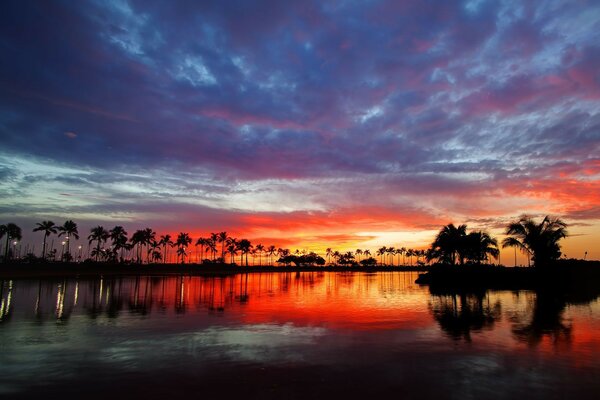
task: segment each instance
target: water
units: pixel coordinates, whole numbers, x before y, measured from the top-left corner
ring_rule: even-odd
[[[181,395],[209,398],[374,398],[378,397],[475,399],[490,398],[600,398],[600,305],[596,297],[575,300],[552,293],[493,291],[477,293],[430,293],[429,288],[414,284],[416,273],[348,273],[318,272],[237,275],[229,277],[122,277],[99,279],[12,280],[0,282],[0,396],[13,399],[58,396],[65,398],[172,398]]]

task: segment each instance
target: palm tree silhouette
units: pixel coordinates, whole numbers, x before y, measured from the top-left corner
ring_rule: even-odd
[[[40,223],[36,223],[37,227],[33,229],[33,232],[42,231],[44,232],[43,246],[42,255],[42,260],[45,261],[46,257],[46,244],[47,238],[52,234],[57,234],[57,227],[54,222],[50,221],[44,221]]]
[[[228,236],[227,237],[227,232],[220,232],[217,237],[217,241],[221,243],[222,249],[221,253],[221,257],[224,263],[224,258],[225,246]]]
[[[275,246],[274,245],[270,245],[267,249],[267,254],[269,257],[269,263],[272,267],[273,263],[273,257],[275,253],[276,255],[277,250]]]
[[[338,263],[341,256],[341,253],[337,250],[335,250],[332,254],[333,259],[335,260],[336,264]]]
[[[260,244],[257,244],[255,247],[256,253],[258,254],[259,258],[259,266],[263,265],[262,264],[262,254],[264,250],[264,245]]]
[[[106,241],[110,236],[108,231],[101,226],[96,226],[90,230],[90,235],[88,236],[89,244],[91,245],[93,241],[97,241],[97,245],[94,252],[94,255],[96,259],[96,263],[98,261],[98,257],[101,252],[101,247],[102,243]]]
[[[79,239],[77,224],[71,220],[67,220],[62,226],[58,227],[59,232],[58,236],[66,235],[67,249],[67,253],[70,257],[70,240],[73,236],[75,239]]]
[[[381,257],[381,265],[383,265],[385,264],[384,259],[384,257],[387,251],[387,247],[385,246],[381,246],[377,251],[377,255]]]
[[[355,253],[358,259],[358,261],[360,261],[360,257],[363,253],[362,249],[359,248],[355,250]]]
[[[242,259],[245,254],[246,262],[246,266],[248,266],[248,254],[252,249],[252,245],[250,241],[246,239],[241,239],[238,244],[238,249],[241,253],[241,255]]]
[[[173,247],[174,244],[169,234],[164,235],[160,236],[160,243],[163,247],[164,261],[165,263],[168,262],[167,246],[172,247]]]
[[[237,242],[235,238],[227,238],[229,239],[227,245],[227,251],[231,256],[231,264],[234,264],[235,256],[236,254],[237,256]]]
[[[183,265],[184,261],[186,254],[186,247],[190,245],[192,241],[188,233],[186,233],[180,232],[174,245],[178,246],[177,254],[181,256],[181,261]]]
[[[391,264],[393,267],[394,261],[393,263],[393,258],[395,254],[396,251],[394,247],[387,247],[386,252],[386,253],[390,255],[391,260]]]
[[[466,235],[466,225],[460,225],[457,227],[452,224],[448,224],[441,229],[431,246],[435,250],[440,254],[440,262],[450,263],[451,265],[455,265],[458,256],[461,265],[464,263],[464,239]]]
[[[116,253],[120,253],[120,261],[123,262],[123,249],[126,249],[128,244],[127,232],[125,230],[122,226],[116,226],[109,231],[109,237],[112,241],[113,249]]]
[[[161,257],[160,249],[161,243],[153,239],[150,243],[149,243],[147,252],[153,261],[156,260],[156,259],[155,255],[158,254],[158,259],[162,258]]]
[[[204,259],[204,247],[207,243],[207,239],[201,237],[199,238],[198,238],[195,244],[196,246],[200,246],[200,255],[201,263]]]
[[[467,257],[478,264],[485,260],[488,260],[489,256],[497,259],[499,254],[497,240],[493,238],[485,232],[478,231],[469,233],[466,238],[467,253]]]
[[[210,236],[209,240],[210,240],[209,244],[209,248],[210,248],[213,255],[213,261],[216,260],[216,246],[219,241],[219,234],[217,233],[211,233]]]
[[[22,239],[22,235],[21,228],[17,225],[13,223],[9,223],[5,225],[0,225],[0,239],[6,235],[6,243],[4,257],[4,262],[8,262],[8,256],[9,244],[10,240],[18,240],[18,241]]]
[[[333,254],[333,252],[331,248],[327,248],[326,251],[326,255],[328,264],[331,264],[330,259]]]
[[[567,236],[567,224],[557,218],[551,218],[547,216],[538,224],[530,216],[522,215],[519,220],[509,224],[506,230],[506,235],[510,236],[505,238],[502,244],[503,247],[513,247],[518,248],[532,258],[535,267],[547,266],[557,259],[561,256],[559,241]]]
[[[365,257],[365,259],[368,259],[371,255],[371,254],[370,250],[366,249],[368,250],[363,250],[363,254]]]

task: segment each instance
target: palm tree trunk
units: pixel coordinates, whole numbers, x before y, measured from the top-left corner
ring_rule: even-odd
[[[42,256],[42,260],[45,261],[45,254],[46,244],[46,240],[47,236],[45,235],[44,235],[43,246]]]

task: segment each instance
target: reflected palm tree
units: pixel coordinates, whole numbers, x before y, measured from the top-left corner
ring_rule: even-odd
[[[541,343],[544,337],[549,337],[554,345],[564,343],[569,344],[571,341],[572,326],[565,324],[563,316],[567,302],[562,294],[555,293],[556,291],[541,290],[537,291],[531,305],[531,310],[528,322],[522,322],[526,317],[517,315],[513,320],[514,324],[512,331],[515,338],[531,347],[534,347]]]
[[[450,337],[455,340],[463,339],[469,342],[472,340],[471,333],[480,331],[484,329],[491,329],[496,321],[499,321],[501,317],[501,306],[499,302],[492,304],[489,303],[489,296],[482,294],[451,293],[453,294],[433,295],[430,305],[430,309],[434,318],[438,323],[443,331]]]

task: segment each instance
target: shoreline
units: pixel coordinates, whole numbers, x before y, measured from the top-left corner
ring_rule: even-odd
[[[224,264],[214,264],[210,265],[196,264],[124,264],[86,263],[73,264],[61,263],[48,263],[28,264],[10,263],[8,264],[0,264],[0,279],[33,279],[67,277],[133,276],[147,275],[154,276],[186,275],[191,276],[226,276],[251,273],[286,273],[311,272],[427,272],[430,267],[404,266],[268,266],[243,266]]]

